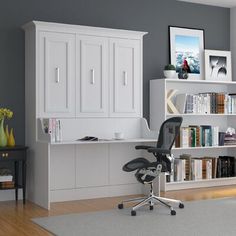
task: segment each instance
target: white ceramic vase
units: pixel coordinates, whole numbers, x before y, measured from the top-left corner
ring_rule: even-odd
[[[164,71],[164,76],[167,78],[172,78],[176,77],[177,79],[176,72],[175,70],[164,70],[163,73]]]

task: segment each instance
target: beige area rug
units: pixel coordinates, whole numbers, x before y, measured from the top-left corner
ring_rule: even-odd
[[[236,236],[236,198],[226,198],[222,199],[208,200],[185,202],[185,209],[180,209],[176,208],[177,215],[171,216],[168,208],[159,205],[158,204],[152,212],[147,207],[137,211],[137,216],[130,216],[130,209],[115,209],[107,211],[103,211],[90,213],[84,213],[47,217],[31,219],[37,224],[52,233],[59,236],[163,236]]]

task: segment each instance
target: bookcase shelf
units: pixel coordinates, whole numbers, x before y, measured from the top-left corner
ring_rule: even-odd
[[[221,116],[225,117],[230,116],[236,116],[236,114],[195,114],[191,113],[185,114],[173,114],[167,113],[166,116],[171,117],[177,116],[178,115],[183,117],[187,116],[185,117],[192,116],[205,116],[209,117],[214,116],[212,117],[217,116]]]
[[[223,146],[214,146],[198,147],[182,147],[177,148],[175,147],[171,149],[177,151],[190,150],[202,150],[221,149],[236,148],[236,145],[227,145]]]
[[[164,80],[168,83],[172,83],[189,84],[208,84],[217,85],[215,84],[224,85],[236,85],[236,81],[219,81],[203,80],[186,80],[176,79],[172,79],[166,78],[168,79],[162,79]]]
[[[161,79],[150,80],[150,129],[155,131],[159,129],[163,121],[170,117],[179,116],[183,117],[183,127],[188,127],[189,125],[196,126],[219,126],[219,132],[225,132],[228,127],[236,128],[235,119],[236,114],[213,114],[215,113],[201,114],[192,113],[184,114],[171,114],[167,108],[168,97],[168,91],[175,90],[176,94],[188,94],[211,93],[222,93],[229,94],[236,93],[236,81],[220,81],[198,80]],[[193,158],[208,157],[210,158],[222,156],[236,156],[235,153],[236,145],[226,145],[224,146],[187,147],[173,148],[172,152],[176,158],[183,154],[191,155]],[[198,180],[194,180],[178,182],[166,182],[166,177],[162,176],[160,185],[162,191],[208,187],[236,184],[236,177],[219,178]]]
[[[231,185],[235,185],[236,183],[236,177],[228,177],[224,178],[218,178],[210,179],[196,180],[177,182],[170,182],[165,184],[165,188],[164,191],[170,191],[184,189],[200,188],[205,187],[222,186]]]

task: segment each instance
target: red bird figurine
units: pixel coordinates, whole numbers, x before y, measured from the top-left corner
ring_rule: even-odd
[[[190,68],[186,59],[185,58],[183,64],[182,69],[188,73],[192,73],[191,72]]]

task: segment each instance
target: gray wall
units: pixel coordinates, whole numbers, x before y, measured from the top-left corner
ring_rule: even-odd
[[[10,108],[14,111],[14,118],[9,121],[10,126],[14,127],[15,131],[16,140],[18,144],[24,144],[24,68],[24,34],[21,25],[32,20],[37,20],[105,27],[132,30],[148,31],[149,33],[144,40],[144,85],[143,89],[144,93],[144,115],[148,120],[149,116],[149,80],[155,78],[159,78],[163,77],[162,72],[164,65],[168,63],[168,25],[172,25],[205,29],[205,48],[212,49],[229,50],[230,46],[230,13],[229,9],[179,2],[172,0],[19,0],[1,1],[0,15],[0,107],[6,106]]]

